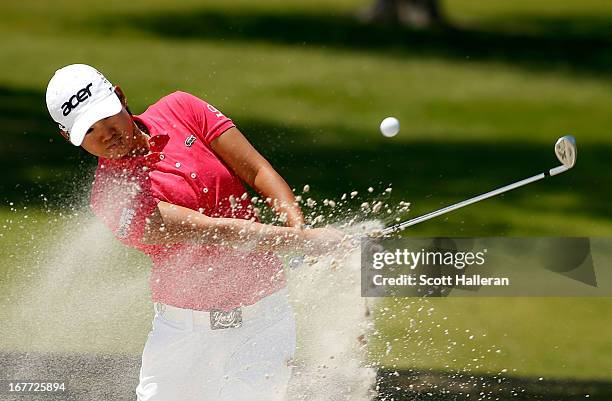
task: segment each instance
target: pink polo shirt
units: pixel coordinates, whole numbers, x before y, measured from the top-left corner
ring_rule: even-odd
[[[153,301],[196,310],[225,309],[249,305],[285,286],[285,279],[280,260],[270,252],[258,252],[250,250],[248,244],[238,249],[228,246],[183,244],[161,245],[147,245],[140,242],[147,218],[161,201],[186,207],[212,217],[225,217],[256,220],[250,200],[240,179],[211,149],[210,143],[228,129],[234,126],[233,122],[212,106],[194,96],[184,92],[175,92],[161,99],[134,119],[146,126],[151,136],[149,143],[152,151],[146,156],[130,157],[114,160],[99,158],[91,195],[91,209],[113,232],[122,242],[149,255],[153,263],[150,280]]]

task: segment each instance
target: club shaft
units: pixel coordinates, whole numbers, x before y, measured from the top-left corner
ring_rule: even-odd
[[[543,179],[547,176],[555,175],[567,170],[568,168],[564,166],[559,166],[545,173],[542,173],[488,192],[443,208],[395,225],[386,228],[382,231],[382,235],[387,235],[404,229],[407,227],[414,225],[455,210],[483,200],[531,183]]]

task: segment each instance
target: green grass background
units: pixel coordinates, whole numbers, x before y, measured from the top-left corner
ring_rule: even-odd
[[[91,2],[26,0],[4,4],[0,19],[0,119],[4,135],[0,151],[0,234],[0,302],[5,304],[3,319],[10,320],[7,307],[26,295],[29,281],[41,273],[35,268],[36,252],[55,240],[59,229],[52,219],[78,205],[93,169],[92,158],[61,140],[47,114],[44,101],[45,86],[56,68],[79,61],[94,65],[125,90],[132,110],[138,113],[165,93],[181,89],[201,96],[229,115],[295,189],[310,183],[314,198],[338,198],[344,192],[374,187],[378,194],[392,183],[391,205],[403,200],[412,202],[411,212],[397,217],[414,216],[550,168],[556,163],[551,146],[557,137],[570,132],[579,140],[579,158],[575,169],[568,173],[412,228],[409,235],[550,236],[561,235],[612,236],[610,173],[612,105],[612,4],[605,1],[446,1],[445,10],[453,29],[416,32],[398,27],[359,24],[353,15],[369,3],[365,1],[235,1],[229,2],[148,0]],[[371,357],[401,368],[508,372],[519,376],[611,380],[612,338],[609,333],[612,302],[609,298],[485,299],[385,300],[389,312],[378,319],[378,327],[393,344],[387,354],[385,341],[373,340]],[[137,298],[110,326],[133,334],[121,339],[103,336],[66,345],[67,349],[115,350],[138,353],[146,334],[148,314],[138,312],[126,330],[132,311],[146,308],[146,299]],[[378,122],[390,114],[402,121],[401,134],[387,140],[378,133]],[[0,344],[7,348],[24,347],[24,327],[5,326],[6,335]],[[126,256],[116,243],[113,257]],[[146,270],[129,277],[145,280]],[[147,298],[144,287],[135,292]],[[120,285],[122,276],[111,275]],[[378,216],[389,224],[393,218]],[[108,272],[97,272],[103,280]],[[144,264],[138,255],[129,256]]]

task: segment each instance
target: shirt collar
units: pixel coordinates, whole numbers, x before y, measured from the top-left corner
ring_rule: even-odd
[[[134,115],[133,117],[135,121],[146,127],[147,133],[149,137],[148,141],[151,153],[161,152],[168,142],[170,138],[168,134],[164,133],[159,133],[147,120],[147,119],[140,115]]]
[[[151,136],[148,140],[149,145],[151,153],[158,153],[162,151],[168,142],[170,138],[169,135],[165,134],[158,134],[154,136]]]

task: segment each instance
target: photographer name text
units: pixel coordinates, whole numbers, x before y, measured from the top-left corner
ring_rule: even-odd
[[[374,275],[372,278],[374,285],[379,286],[463,286],[510,286],[510,279],[507,277],[484,277],[480,275],[474,275],[470,276],[462,275],[450,275],[434,277],[423,274],[419,275],[408,275],[404,274],[396,277],[385,277],[382,275]]]

